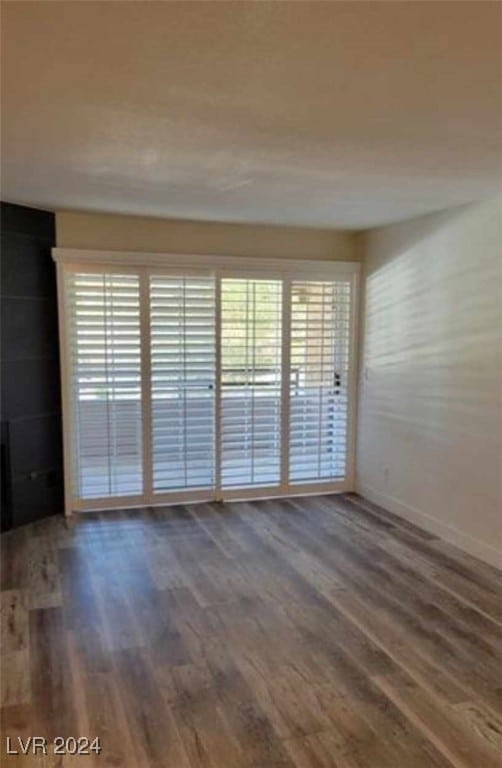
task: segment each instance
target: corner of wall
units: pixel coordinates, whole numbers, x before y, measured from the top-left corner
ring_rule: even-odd
[[[502,342],[502,259],[500,231],[502,219],[499,197],[361,233],[358,239],[362,265],[356,488],[359,493],[492,565],[502,566],[502,498],[500,478],[502,415],[500,395],[500,366],[495,351]]]

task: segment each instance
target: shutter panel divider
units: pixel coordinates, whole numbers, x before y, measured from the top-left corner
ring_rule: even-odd
[[[290,430],[290,401],[291,379],[291,350],[290,346],[291,334],[291,279],[287,277],[283,279],[282,292],[282,315],[281,386],[281,403],[282,407],[281,416],[281,459],[280,486],[282,491],[287,491],[289,484],[289,452]]]
[[[141,339],[141,393],[143,412],[143,463],[144,493],[146,503],[153,503],[153,451],[152,426],[152,381],[151,358],[151,334],[150,311],[150,277],[148,269],[142,269],[140,276],[140,317]]]
[[[221,372],[222,360],[222,331],[221,308],[222,280],[218,276],[215,281],[215,392],[215,500],[219,502],[222,501],[222,476],[221,471],[222,449],[222,378]]]

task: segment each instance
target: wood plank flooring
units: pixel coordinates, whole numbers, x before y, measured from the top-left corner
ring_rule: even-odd
[[[2,535],[2,765],[151,768],[500,768],[502,761],[502,574],[353,494],[289,500],[192,505],[83,515],[68,521],[55,517]],[[38,756],[6,755],[5,736],[100,737],[102,751],[99,756]]]

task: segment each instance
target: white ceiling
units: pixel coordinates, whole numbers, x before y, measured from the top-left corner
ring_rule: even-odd
[[[197,219],[350,228],[365,228],[492,195],[501,183],[502,3],[492,2],[3,2],[3,199],[47,208],[95,210]]]

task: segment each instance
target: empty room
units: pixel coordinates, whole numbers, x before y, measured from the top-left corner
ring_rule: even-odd
[[[502,768],[502,2],[490,1],[88,0],[1,0],[1,610],[0,661],[1,765],[15,768]]]

